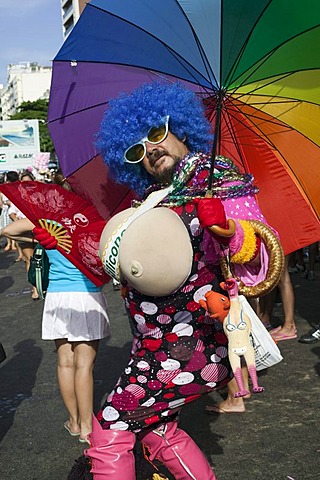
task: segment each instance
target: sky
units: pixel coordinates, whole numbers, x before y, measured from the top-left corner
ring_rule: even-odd
[[[6,85],[7,75],[7,64],[18,64],[21,62],[36,62],[40,65],[45,66],[51,66],[54,58],[63,43],[63,39],[61,13],[61,4],[60,0],[0,0],[0,23],[1,27],[0,54],[0,83]]]

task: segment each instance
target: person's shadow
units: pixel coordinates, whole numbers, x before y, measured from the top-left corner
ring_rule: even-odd
[[[2,277],[0,280],[0,293],[3,293],[10,288],[11,288],[14,283],[12,276],[5,276],[7,277]]]
[[[0,392],[0,444],[13,424],[16,411],[22,401],[32,397],[32,392],[36,379],[36,374],[41,362],[43,354],[41,348],[35,345],[34,339],[27,339],[17,343],[14,347],[15,353],[13,357],[9,358],[2,363],[0,367],[0,384],[1,388]]]
[[[100,340],[98,353],[94,369],[94,412],[97,414],[106,395],[111,392],[127,364],[130,355],[131,341],[120,347],[109,346],[107,341],[103,340]]]

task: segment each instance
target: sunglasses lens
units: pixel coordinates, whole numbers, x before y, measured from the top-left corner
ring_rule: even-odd
[[[164,124],[157,127],[153,127],[149,130],[147,140],[153,143],[159,143],[165,138],[167,131],[166,125]]]
[[[141,161],[144,156],[144,146],[141,144],[136,144],[134,145],[133,145],[126,151],[125,156],[128,162],[132,162],[133,163]]]

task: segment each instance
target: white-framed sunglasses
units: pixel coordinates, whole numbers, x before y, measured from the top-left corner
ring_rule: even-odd
[[[168,115],[161,119],[161,123],[156,127],[151,127],[148,132],[146,137],[145,137],[138,142],[132,145],[125,151],[124,156],[125,162],[133,164],[138,163],[143,159],[146,154],[146,148],[145,143],[158,144],[165,140],[168,134],[169,128],[169,120],[170,116]]]

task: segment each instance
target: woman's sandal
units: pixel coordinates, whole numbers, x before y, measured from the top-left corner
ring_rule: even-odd
[[[91,444],[88,437],[89,434],[84,438],[79,437],[79,442],[82,443],[86,443],[91,446]]]
[[[66,421],[63,425],[64,425],[64,427],[68,432],[71,436],[76,437],[74,436],[79,436],[81,432],[79,431],[80,432],[75,432],[71,431],[70,426],[70,421]]]

